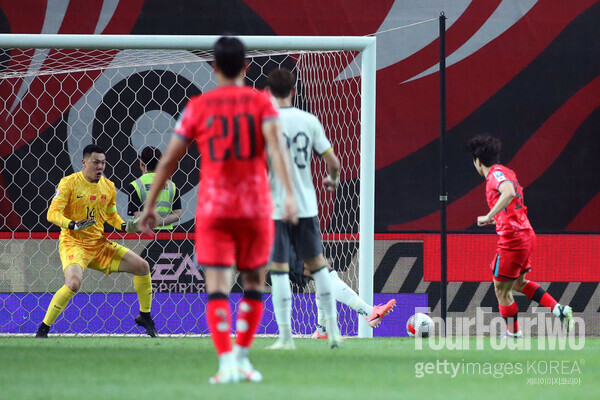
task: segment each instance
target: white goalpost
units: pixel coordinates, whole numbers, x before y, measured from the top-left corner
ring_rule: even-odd
[[[147,144],[164,149],[178,117],[190,97],[207,91],[217,86],[210,66],[212,46],[219,36],[50,35],[0,34],[0,125],[6,137],[0,147],[5,191],[18,217],[6,215],[0,226],[0,334],[34,333],[53,294],[63,282],[56,240],[58,231],[45,220],[47,208],[60,178],[80,169],[82,148],[93,141],[105,149],[109,165],[104,174],[117,185],[119,215],[127,216],[127,185],[138,176],[137,156]],[[376,37],[238,36],[247,46],[249,63],[247,84],[262,90],[268,72],[283,65],[295,72],[299,89],[293,105],[317,115],[342,162],[342,183],[334,195],[322,189],[321,180],[326,173],[323,161],[315,160],[315,171],[326,257],[344,280],[368,303],[373,304],[374,244]],[[184,214],[174,232],[162,232],[155,237],[110,233],[109,237],[150,260],[155,296],[153,312],[159,333],[174,334],[204,334],[203,275],[193,268],[193,221],[200,156],[193,144],[173,178],[180,192]],[[130,278],[85,271],[82,289],[58,319],[53,333],[125,334],[140,333],[131,324],[129,311],[138,307]],[[300,278],[294,285],[294,333],[307,334],[315,328],[314,284]],[[372,328],[351,309],[338,307],[341,332],[363,338],[372,337]],[[276,329],[273,313],[265,312],[259,333],[274,333]]]

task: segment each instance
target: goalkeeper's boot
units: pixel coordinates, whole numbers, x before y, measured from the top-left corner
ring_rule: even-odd
[[[238,370],[238,365],[232,351],[221,354],[219,357],[219,369],[215,375],[209,379],[209,384],[220,384],[237,383],[240,378],[240,374]]]
[[[154,322],[151,317],[149,313],[145,314],[140,313],[135,319],[135,323],[140,326],[144,328],[149,336],[154,338],[158,336],[158,334],[156,330]]]
[[[239,379],[240,381],[257,382],[261,382],[263,378],[261,373],[253,367],[248,358],[245,357],[238,361],[238,365]]]
[[[39,327],[36,333],[36,338],[48,338],[49,326],[42,322],[42,323]]]
[[[283,340],[280,338],[273,344],[267,347],[266,349],[271,350],[294,350],[296,349],[295,344],[293,339],[285,340]]]
[[[371,328],[376,328],[380,324],[382,319],[388,314],[393,311],[396,304],[396,299],[392,299],[384,305],[380,305],[374,306],[372,312],[370,316],[366,318],[366,320]]]
[[[573,311],[571,307],[567,305],[556,304],[553,310],[553,314],[559,318],[561,322],[566,328],[568,332],[572,331],[574,327]]]

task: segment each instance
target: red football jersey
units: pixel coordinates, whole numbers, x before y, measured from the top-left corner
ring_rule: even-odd
[[[511,237],[520,232],[533,230],[527,216],[527,208],[524,204],[523,189],[519,184],[515,173],[510,169],[502,165],[497,164],[492,166],[486,178],[486,199],[491,210],[494,207],[500,196],[499,188],[501,184],[511,184],[515,187],[516,196],[506,208],[497,214],[494,218],[496,225],[497,234],[503,237]]]
[[[187,140],[196,140],[201,157],[201,168],[196,215],[224,218],[260,218],[271,215],[272,203],[268,178],[265,140],[262,131],[262,123],[273,118],[278,118],[278,114],[271,100],[264,94],[246,86],[223,86],[190,99],[178,122],[175,132]]]

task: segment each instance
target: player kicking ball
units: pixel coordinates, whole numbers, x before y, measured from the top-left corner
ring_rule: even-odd
[[[190,142],[195,141],[202,156],[202,164],[195,224],[195,252],[197,263],[204,271],[208,296],[206,315],[211,336],[219,358],[219,368],[217,374],[209,379],[211,384],[232,383],[241,381],[260,382],[263,375],[250,364],[249,351],[263,312],[263,296],[266,268],[273,242],[272,203],[268,180],[266,150],[267,146],[274,172],[280,177],[286,196],[282,217],[285,222],[296,223],[296,206],[284,140],[280,130],[277,111],[268,96],[243,85],[246,69],[244,44],[237,38],[221,37],[214,46],[215,62],[213,66],[219,87],[190,100],[182,114],[167,148],[160,161],[139,222],[145,230],[152,229],[160,219],[156,211],[156,200],[166,181],[172,174]],[[240,272],[244,290],[237,317],[235,347],[231,343],[231,312],[228,297],[232,284],[231,267],[235,264]]]
[[[477,217],[477,226],[495,225],[498,236],[497,253],[491,265],[493,276],[493,282],[501,316],[507,321],[507,332],[502,336],[518,338],[524,336],[518,325],[518,307],[512,295],[513,289],[548,308],[559,318],[568,331],[572,330],[574,322],[571,307],[558,304],[556,300],[536,283],[525,279],[526,274],[531,271],[531,254],[536,244],[536,237],[527,215],[527,208],[524,203],[523,191],[514,172],[498,162],[501,145],[500,140],[489,135],[480,135],[470,139],[466,147],[473,159],[474,166],[479,174],[486,179],[486,197],[490,210],[488,214]]]
[[[139,231],[133,221],[126,222],[117,214],[115,184],[103,176],[106,163],[106,157],[103,150],[95,145],[87,145],[83,151],[83,170],[61,179],[47,214],[48,221],[62,228],[59,240],[59,251],[66,283],[53,296],[44,319],[37,332],[36,337],[46,338],[51,326],[81,286],[84,272],[87,268],[95,269],[108,275],[114,272],[124,272],[133,274],[133,284],[139,300],[140,313],[135,319],[135,323],[143,327],[149,336],[156,337],[157,333],[151,316],[152,288],[149,264],[138,255],[123,246],[109,240],[104,235],[104,223],[107,222],[115,228],[131,233]]]
[[[328,176],[323,180],[327,190],[335,191],[339,183],[340,163],[329,140],[326,136],[322,125],[316,116],[292,106],[292,102],[295,92],[295,76],[287,69],[281,68],[271,72],[267,79],[268,89],[278,104],[281,123],[290,153],[293,180],[298,208],[299,223],[294,227],[281,221],[285,192],[277,176],[271,175],[271,189],[274,201],[275,241],[270,271],[272,286],[272,298],[276,320],[279,331],[279,339],[268,349],[295,349],[291,328],[292,293],[289,278],[289,262],[290,252],[295,250],[299,260],[303,260],[305,269],[312,277],[315,283],[318,312],[318,327],[315,333],[320,338],[327,338],[331,347],[338,347],[342,343],[337,322],[336,300],[349,306],[366,319],[371,327],[376,327],[395,305],[395,299],[386,304],[373,307],[365,303],[349,286],[344,283],[329,265],[323,254],[322,235],[319,227],[317,197],[313,183],[311,163],[313,151],[320,155],[327,165]]]

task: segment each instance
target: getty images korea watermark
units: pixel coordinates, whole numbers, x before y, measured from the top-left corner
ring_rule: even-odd
[[[528,375],[525,384],[533,386],[537,385],[554,386],[568,385],[575,386],[581,386],[582,369],[586,360],[544,360],[520,362],[468,362],[463,359],[458,362],[438,359],[434,362],[415,362],[415,377],[420,379],[428,375],[444,375],[453,379],[459,376],[488,376],[498,380],[508,376]]]
[[[426,341],[430,350],[468,350],[472,349],[479,350],[489,349],[498,350],[529,350],[533,349],[542,350],[583,350],[585,343],[585,321],[579,317],[574,317],[574,329],[567,333],[560,320],[545,308],[539,307],[533,307],[533,317],[519,316],[519,327],[526,334],[521,338],[508,340],[500,337],[506,332],[506,320],[497,314],[488,322],[484,321],[486,314],[492,314],[492,309],[488,307],[478,307],[474,317],[448,317],[445,322],[439,317],[432,317],[434,324],[433,332],[426,338],[415,336],[415,350],[422,350]],[[414,312],[429,313],[431,309],[427,308],[416,308]],[[529,334],[534,328],[538,334],[533,337]],[[475,341],[470,340],[474,335]]]

